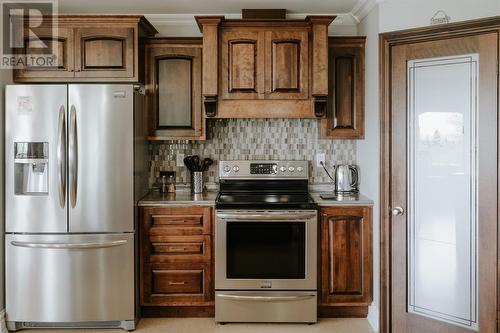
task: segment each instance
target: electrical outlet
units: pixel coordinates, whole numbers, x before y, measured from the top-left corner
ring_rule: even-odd
[[[184,156],[185,158],[184,154],[177,154],[176,157],[176,166],[179,167],[183,167],[184,165]]]
[[[316,156],[317,167],[322,167],[321,163],[322,161],[324,165],[325,163],[325,153],[317,153]]]

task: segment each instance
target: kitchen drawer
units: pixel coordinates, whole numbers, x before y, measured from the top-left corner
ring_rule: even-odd
[[[166,235],[211,235],[211,207],[194,207],[149,207],[144,209],[144,214],[145,229],[151,236]]]
[[[211,260],[211,237],[207,235],[177,236],[169,236],[150,234],[149,241],[150,241],[149,258],[149,262],[156,263],[166,262],[174,260]]]
[[[194,270],[152,270],[153,286],[153,292],[156,294],[201,294],[203,291],[203,269],[198,269]]]
[[[141,296],[141,306],[176,306],[209,305],[213,303],[213,298],[214,292],[211,268],[211,262],[205,262],[179,261],[175,263],[143,263],[143,268],[141,274],[142,281],[141,282],[142,289]]]

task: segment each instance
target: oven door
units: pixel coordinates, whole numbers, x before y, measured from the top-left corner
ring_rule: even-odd
[[[215,234],[215,264],[216,268],[215,283],[216,290],[261,290],[265,289],[282,290],[317,290],[317,212],[312,210],[304,211],[248,211],[218,210]]]

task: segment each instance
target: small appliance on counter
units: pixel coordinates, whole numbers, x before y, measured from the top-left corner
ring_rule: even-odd
[[[332,177],[323,162],[320,162],[327,174],[332,180],[334,184],[334,192],[338,194],[350,195],[359,193],[359,183],[360,185],[359,169],[356,165],[342,164],[334,165],[334,172]]]
[[[213,164],[213,160],[209,158],[205,158],[200,164],[200,158],[198,155],[188,156],[184,158],[184,163],[190,172],[191,170],[191,193],[198,194],[203,192],[203,173]]]

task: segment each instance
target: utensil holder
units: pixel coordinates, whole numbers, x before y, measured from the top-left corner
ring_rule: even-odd
[[[191,173],[191,192],[196,194],[204,192],[203,191],[203,172],[199,171],[196,171]]]

